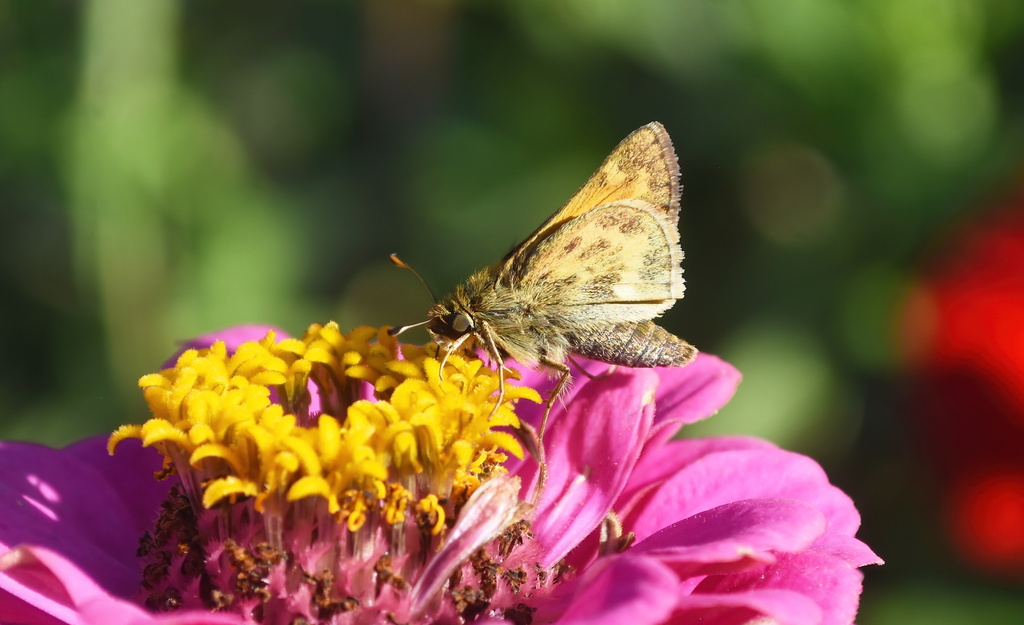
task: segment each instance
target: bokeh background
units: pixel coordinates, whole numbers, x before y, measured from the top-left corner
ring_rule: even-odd
[[[410,274],[391,267],[386,256],[396,251],[441,291],[501,256],[567,199],[622,137],[653,119],[666,124],[681,158],[687,295],[663,320],[675,333],[739,366],[746,379],[732,404],[686,434],[740,433],[763,436],[817,458],[865,515],[862,535],[889,563],[868,570],[860,623],[875,624],[1024,623],[1024,59],[1024,3],[991,0],[417,0],[207,2],[170,0],[0,1],[0,309],[3,325],[0,371],[0,436],[59,445],[145,417],[135,380],[158,367],[181,339],[242,322],[271,323],[298,334],[311,322],[336,320],[343,326],[411,323],[423,319],[430,298]]]

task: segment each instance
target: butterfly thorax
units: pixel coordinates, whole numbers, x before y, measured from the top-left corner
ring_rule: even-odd
[[[503,284],[495,279],[496,267],[490,267],[476,273],[433,307],[429,314],[431,320],[427,326],[435,341],[445,348],[459,344],[460,350],[478,345],[494,360],[502,362],[510,358],[524,365],[533,366],[544,361],[563,362],[569,347],[569,341],[559,330],[557,316],[553,315],[549,300],[556,294],[531,288]]]

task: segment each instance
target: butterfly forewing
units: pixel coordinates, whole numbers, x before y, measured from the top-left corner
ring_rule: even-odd
[[[666,214],[675,226],[678,216],[679,205],[678,162],[668,134],[660,123],[653,122],[629,134],[611,153],[583,187],[579,189],[565,205],[503,259],[497,278],[507,283],[511,272],[519,271],[539,243],[568,221],[604,204],[624,200],[634,199],[646,201]]]

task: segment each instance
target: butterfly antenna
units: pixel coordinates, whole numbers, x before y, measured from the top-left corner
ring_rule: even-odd
[[[389,257],[392,263],[396,266],[400,268],[406,269],[413,273],[424,287],[426,289],[432,300],[435,305],[438,301],[438,298],[426,282],[418,272],[399,258],[396,254],[392,253]]]
[[[399,258],[396,254],[392,253],[389,257],[391,262],[397,267],[406,269],[413,273],[424,287],[435,304],[438,302],[438,299],[427,283],[418,272]],[[411,328],[427,324],[431,320],[403,326],[398,326],[388,329],[388,335],[395,336]]]

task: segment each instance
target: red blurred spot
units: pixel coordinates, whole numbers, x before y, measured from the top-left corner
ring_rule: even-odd
[[[951,494],[951,523],[958,546],[974,564],[983,568],[1012,573],[1024,573],[1024,471],[1016,470],[994,472],[963,484]]]
[[[902,341],[906,357],[915,365],[930,369],[968,366],[989,379],[1015,406],[1014,414],[1024,425],[1024,210],[1011,210],[968,232],[961,242],[949,246],[929,275],[911,296],[903,312]]]
[[[911,413],[916,420],[918,438],[929,455],[944,501],[951,541],[967,562],[987,571],[1019,579],[1024,576],[1024,201],[1018,201],[958,233],[958,237],[941,248],[941,254],[913,291],[902,312],[900,339],[912,387]]]

